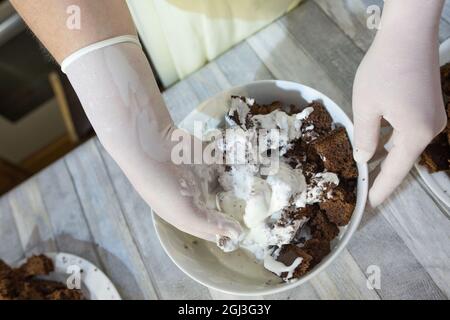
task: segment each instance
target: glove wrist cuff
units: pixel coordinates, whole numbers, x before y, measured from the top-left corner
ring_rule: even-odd
[[[64,59],[61,64],[61,69],[63,73],[66,73],[68,66],[83,56],[89,53],[103,48],[121,43],[133,43],[141,47],[142,47],[139,40],[137,36],[133,35],[123,35],[97,42],[87,46],[76,51]]]

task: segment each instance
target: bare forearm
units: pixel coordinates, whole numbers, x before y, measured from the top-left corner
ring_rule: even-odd
[[[79,49],[96,42],[120,35],[132,35],[136,34],[135,28],[125,1],[121,0],[43,0],[36,1],[32,0],[12,0],[11,2],[30,28],[59,63],[66,57]],[[74,5],[80,8],[81,29],[70,29],[66,26],[69,15],[67,8]]]

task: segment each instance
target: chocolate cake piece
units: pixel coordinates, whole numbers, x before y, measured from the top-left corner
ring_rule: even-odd
[[[420,160],[420,164],[426,167],[430,173],[433,173],[443,171],[450,171],[450,63],[449,63],[441,67],[441,82],[442,90],[447,116],[447,125],[443,132],[438,135],[427,147],[421,155]]]
[[[339,229],[335,224],[331,223],[324,212],[320,211],[309,221],[309,226],[311,229],[311,233],[313,238],[322,240],[329,241],[333,240],[339,233]]]
[[[83,295],[80,290],[61,289],[63,290],[58,290],[53,292],[46,296],[47,301],[48,300],[85,300]]]
[[[31,279],[29,282],[34,288],[40,292],[45,296],[46,296],[57,290],[61,290],[66,289],[68,288],[63,284],[55,281],[38,279]]]
[[[283,106],[281,102],[279,101],[275,101],[270,104],[266,105],[262,105],[255,103],[250,108],[250,113],[253,115],[265,115],[270,113],[276,110],[281,110]]]
[[[309,270],[311,261],[313,260],[313,257],[308,254],[302,249],[297,246],[292,244],[288,244],[281,247],[280,251],[276,260],[283,263],[284,265],[288,266],[292,265],[297,258],[302,258],[302,262],[300,264],[295,270],[293,274],[293,278],[298,278],[305,274]],[[282,273],[280,277],[284,278],[287,276],[287,273]]]
[[[22,282],[21,284],[20,282],[20,287],[17,291],[17,296],[13,299],[20,300],[45,300],[45,295],[36,288],[32,283],[28,282]]]
[[[446,128],[447,140],[450,147],[450,102],[446,104],[447,118],[447,126]],[[449,160],[450,162],[450,159]]]
[[[350,220],[356,205],[356,196],[354,192],[350,192],[346,190],[341,186],[338,186],[331,192],[331,196],[323,201],[319,204],[320,208],[324,211],[329,221],[339,226],[344,226],[348,224]]]
[[[61,283],[52,281],[40,280],[34,280],[31,282],[35,288],[43,295],[44,299],[49,300],[84,300],[85,298],[80,290],[73,290],[69,289]]]
[[[43,255],[39,255],[37,256],[33,256],[28,259],[27,262],[22,265],[19,269],[23,276],[27,278],[29,277],[41,275],[47,275],[51,272],[54,271],[54,267],[53,263],[51,259]]]
[[[0,258],[0,279],[7,278],[10,273],[11,271],[12,273],[12,268],[2,260]]]
[[[2,260],[0,260],[0,300],[9,300],[14,298],[16,290],[15,289],[14,282],[14,278],[15,278],[13,269]]]
[[[318,264],[331,252],[330,243],[330,242],[323,239],[311,239],[307,241],[301,249],[302,250],[307,254],[312,257],[312,258],[309,264],[309,269],[311,269]]]
[[[307,206],[300,208],[293,206],[283,209],[283,213],[291,219],[295,219],[296,220],[306,218],[311,218],[315,216],[319,210],[318,206],[316,205],[307,205]]]
[[[330,114],[323,105],[323,104],[317,101],[311,103],[306,107],[311,107],[315,110],[303,121],[302,128],[305,128],[309,126],[313,126],[313,131],[316,135],[316,137],[320,137],[329,133],[332,129],[332,125],[333,121]]]
[[[424,165],[432,173],[442,171],[450,170],[450,165],[449,161],[450,157],[450,146],[448,141],[448,137],[446,133],[441,133],[428,145],[424,151],[421,156],[420,164]]]
[[[342,177],[346,179],[355,178],[359,175],[358,174],[356,163],[353,158],[353,150],[346,132],[345,128],[339,128],[334,130],[329,134],[318,139],[312,143],[315,150],[322,160],[324,166],[327,171],[338,174],[340,178]]]
[[[445,98],[450,96],[450,63],[448,63],[443,66],[442,66],[440,70],[441,74],[441,84],[442,90],[444,97]]]
[[[46,275],[53,271],[54,267],[52,261],[46,256],[41,255],[31,257],[19,268],[13,269],[4,262],[0,260],[0,300],[82,300],[84,297],[80,290],[70,290],[63,284],[58,282],[52,281],[34,279],[33,276]]]

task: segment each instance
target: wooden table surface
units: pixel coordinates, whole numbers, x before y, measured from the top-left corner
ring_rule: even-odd
[[[207,289],[190,279],[175,266],[161,248],[152,225],[151,210],[135,192],[125,177],[96,139],[92,139],[62,159],[7,194],[0,199],[0,258],[12,263],[32,253],[55,251],[73,253],[89,260],[106,272],[125,299],[229,299],[238,298]],[[280,79],[296,81],[316,88],[331,97],[351,116],[351,91],[354,74],[374,35],[366,26],[366,5],[382,2],[371,0],[307,0],[289,14],[252,36],[189,77],[163,93],[174,119],[177,123],[202,101],[228,87],[262,79]],[[282,299],[447,299],[450,295],[450,221],[447,217],[449,210],[436,199],[413,170],[396,192],[378,210],[366,211],[360,227],[342,254],[323,272],[308,283],[290,291],[265,298]],[[367,267],[377,265],[381,271],[381,290],[369,290],[366,285]],[[440,41],[450,37],[450,6],[447,5],[441,24]]]

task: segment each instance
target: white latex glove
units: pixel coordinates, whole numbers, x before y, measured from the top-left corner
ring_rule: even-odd
[[[189,166],[175,166],[171,160],[171,150],[175,142],[171,142],[171,134],[175,128],[155,81],[149,64],[140,46],[135,43],[128,42],[104,46],[98,43],[79,51],[65,60],[62,65],[83,106],[86,113],[102,144],[118,164],[138,192],[157,214],[180,230],[210,241],[216,241],[216,235],[227,236],[233,239],[237,238],[241,229],[238,223],[227,218],[219,212],[197,207],[203,200],[200,195],[200,179]],[[184,190],[179,182],[184,179]],[[186,196],[186,191],[190,192],[192,196]]]
[[[379,135],[381,118],[387,120],[394,129],[391,140],[392,146],[369,193],[370,204],[374,207],[384,201],[403,180],[423,150],[429,143],[445,126],[446,118],[440,84],[440,78],[438,48],[438,24],[444,0],[386,0],[381,23],[381,27],[370,49],[358,69],[353,87],[353,106],[355,129],[355,148],[354,157],[357,162],[368,162],[376,151]]]

